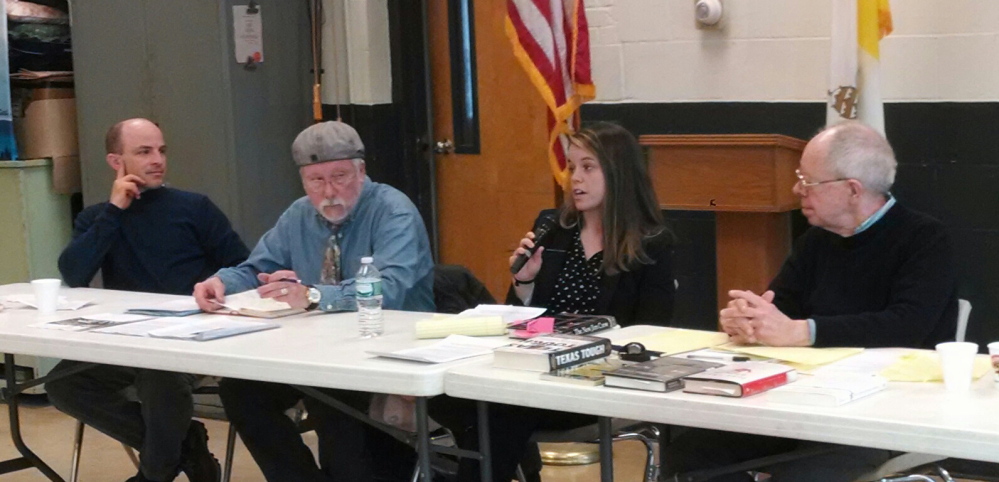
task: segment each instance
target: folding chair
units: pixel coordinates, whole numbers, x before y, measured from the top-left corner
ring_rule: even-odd
[[[662,435],[659,428],[656,424],[623,419],[612,419],[612,430],[614,434],[613,441],[632,440],[637,440],[643,443],[646,449],[645,482],[654,482],[658,480],[659,472],[659,466],[657,462],[657,456]],[[558,443],[575,442],[596,443],[599,439],[599,429],[597,424],[593,424],[571,430],[549,431],[538,431],[533,434],[532,441],[542,443]],[[525,482],[523,475],[518,469],[518,476],[521,482]]]
[[[204,377],[194,391],[195,407],[194,418],[227,421],[218,393],[217,379],[210,377]],[[79,468],[82,452],[82,446],[85,424],[81,421],[77,420],[74,436],[73,449],[69,482],[79,482]],[[222,467],[221,482],[229,482],[231,475],[236,434],[235,426],[229,425],[227,436],[226,451]],[[139,459],[132,448],[122,443],[123,448],[137,471],[140,465]]]

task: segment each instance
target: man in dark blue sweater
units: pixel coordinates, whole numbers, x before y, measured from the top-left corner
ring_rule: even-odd
[[[720,324],[734,342],[778,346],[931,348],[937,343],[954,339],[957,315],[956,281],[951,240],[942,222],[897,204],[889,191],[895,178],[896,161],[889,142],[876,130],[859,123],[843,123],[824,130],[810,141],[803,152],[794,191],[801,199],[802,211],[812,227],[795,242],[791,254],[764,294],[738,290],[729,291],[732,301],[720,313]],[[785,438],[694,429],[679,436],[666,450],[666,475],[724,466],[821,444]],[[891,456],[887,450],[827,445],[828,453],[764,468],[777,480],[802,480],[822,482],[849,482],[879,466]],[[753,478],[743,472],[710,479],[716,481],[749,481]]]
[[[72,287],[87,286],[100,269],[105,289],[191,295],[194,285],[224,267],[235,266],[247,258],[248,249],[234,231],[225,215],[205,196],[163,186],[166,169],[166,148],[161,130],[147,119],[128,119],[113,126],[106,137],[107,163],[117,172],[109,201],[88,207],[76,218],[73,239],[59,258],[59,268],[65,282]],[[191,419],[193,412],[192,390],[197,379],[196,375],[105,365],[98,366],[46,384],[50,400],[57,408],[140,451],[140,471],[128,481],[172,481],[182,470],[192,482],[219,481],[219,464],[208,450],[205,425]],[[51,373],[70,369],[79,362],[64,360]],[[134,386],[138,401],[129,400],[122,391]]]

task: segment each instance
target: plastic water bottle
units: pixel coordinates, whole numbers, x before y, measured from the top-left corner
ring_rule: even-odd
[[[382,335],[384,331],[382,308],[382,289],[380,273],[373,263],[373,257],[362,257],[361,266],[355,278],[356,299],[358,307],[360,336],[365,339]]]

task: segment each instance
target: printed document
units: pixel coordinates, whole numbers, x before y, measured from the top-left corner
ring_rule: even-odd
[[[509,340],[486,339],[460,335],[451,335],[441,341],[425,346],[388,352],[367,350],[367,353],[383,357],[395,358],[426,363],[442,363],[477,356],[491,354],[494,348],[509,344]]]
[[[9,308],[19,308],[26,306],[33,308],[37,308],[34,294],[16,294],[8,295],[3,301],[4,305]],[[59,296],[57,300],[57,305],[56,309],[60,311],[67,310],[74,311],[90,304],[91,300],[71,300],[63,296]]]
[[[480,304],[474,308],[466,310],[458,314],[457,317],[481,317],[500,316],[506,324],[518,321],[532,319],[542,315],[547,309],[541,308],[525,306],[499,305],[489,304]]]
[[[105,326],[124,324],[146,320],[152,318],[152,316],[115,313],[102,313],[100,314],[90,315],[28,325],[34,327],[67,331],[83,331]]]

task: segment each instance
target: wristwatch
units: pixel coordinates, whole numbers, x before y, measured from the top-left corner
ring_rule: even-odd
[[[305,309],[310,311],[316,309],[319,305],[321,298],[321,293],[315,286],[309,285],[307,287],[307,299],[309,304]]]

